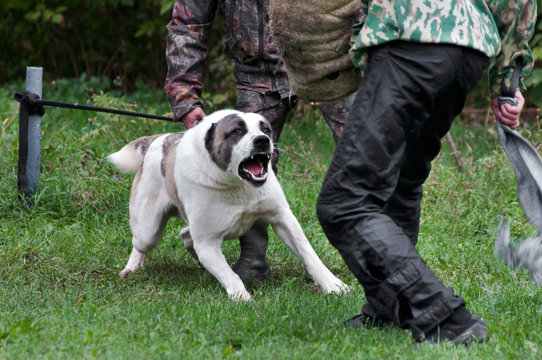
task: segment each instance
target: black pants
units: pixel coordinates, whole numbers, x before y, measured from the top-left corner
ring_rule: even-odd
[[[338,249],[346,264],[364,287],[367,302],[362,311],[368,315],[391,319],[398,327],[411,329],[415,338],[432,329],[452,314],[454,310],[465,304],[464,299],[453,294],[453,289],[445,287],[427,266],[415,248],[418,236],[422,186],[429,174],[432,161],[440,151],[442,138],[450,128],[453,119],[462,110],[467,95],[479,80],[489,59],[480,52],[452,45],[422,44],[394,41],[371,50],[369,63],[323,184],[317,204],[317,215],[330,242]]]

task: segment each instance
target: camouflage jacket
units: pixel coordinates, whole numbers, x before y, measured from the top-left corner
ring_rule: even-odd
[[[238,88],[263,93],[270,91],[278,91],[283,98],[290,94],[290,85],[276,45],[272,42],[269,24],[269,0],[177,0],[173,9],[172,19],[167,26],[168,33],[166,55],[168,68],[165,85],[165,91],[173,110],[175,119],[179,120],[187,113],[197,107],[202,107],[202,84],[200,80],[208,52],[206,43],[213,19],[218,8],[223,12],[227,34],[223,40],[226,55],[234,61],[234,73]]]
[[[478,50],[490,57],[496,57],[489,71],[490,89],[490,97],[500,95],[502,79],[509,81],[512,67],[511,59],[519,54],[523,56],[525,65],[522,75],[522,79],[533,69],[533,57],[528,42],[533,33],[536,19],[536,1],[530,0],[436,0],[432,1],[416,0],[361,0],[362,4],[361,10],[363,22],[356,26],[351,54],[354,64],[363,70],[367,62],[367,47],[377,45],[394,40],[403,40],[428,43],[450,43]],[[522,80],[521,87],[525,88]]]

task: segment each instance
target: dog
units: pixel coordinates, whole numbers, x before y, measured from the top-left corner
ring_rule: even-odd
[[[255,113],[245,113],[234,110],[221,110],[204,117],[200,123],[185,132],[148,136],[132,141],[117,152],[110,155],[106,158],[121,171],[135,173],[130,198],[129,208],[133,250],[126,266],[120,273],[120,277],[124,278],[143,265],[146,254],[157,246],[168,219],[174,216],[179,217],[188,225],[179,232],[186,249],[220,282],[231,299],[247,301],[252,298],[240,278],[229,266],[221,250],[222,240],[236,238],[247,232],[256,220],[260,219],[269,223],[275,232],[303,262],[308,272],[325,293],[340,293],[349,291],[349,287],[331,273],[315,253],[296,218],[291,211],[277,179],[270,166],[270,160],[274,150],[271,126],[263,116]]]

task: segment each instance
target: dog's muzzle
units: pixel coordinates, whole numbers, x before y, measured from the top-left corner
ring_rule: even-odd
[[[253,185],[257,187],[262,186],[267,179],[269,162],[272,154],[271,149],[271,143],[270,138],[264,135],[260,135],[253,139],[253,148],[250,156],[245,159],[239,164],[238,173],[241,178]]]

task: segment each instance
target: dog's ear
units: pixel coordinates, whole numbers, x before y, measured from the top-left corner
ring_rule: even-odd
[[[211,127],[208,130],[206,134],[204,139],[205,143],[205,146],[209,153],[211,153],[215,136],[215,132],[217,124],[215,123],[213,123]]]

